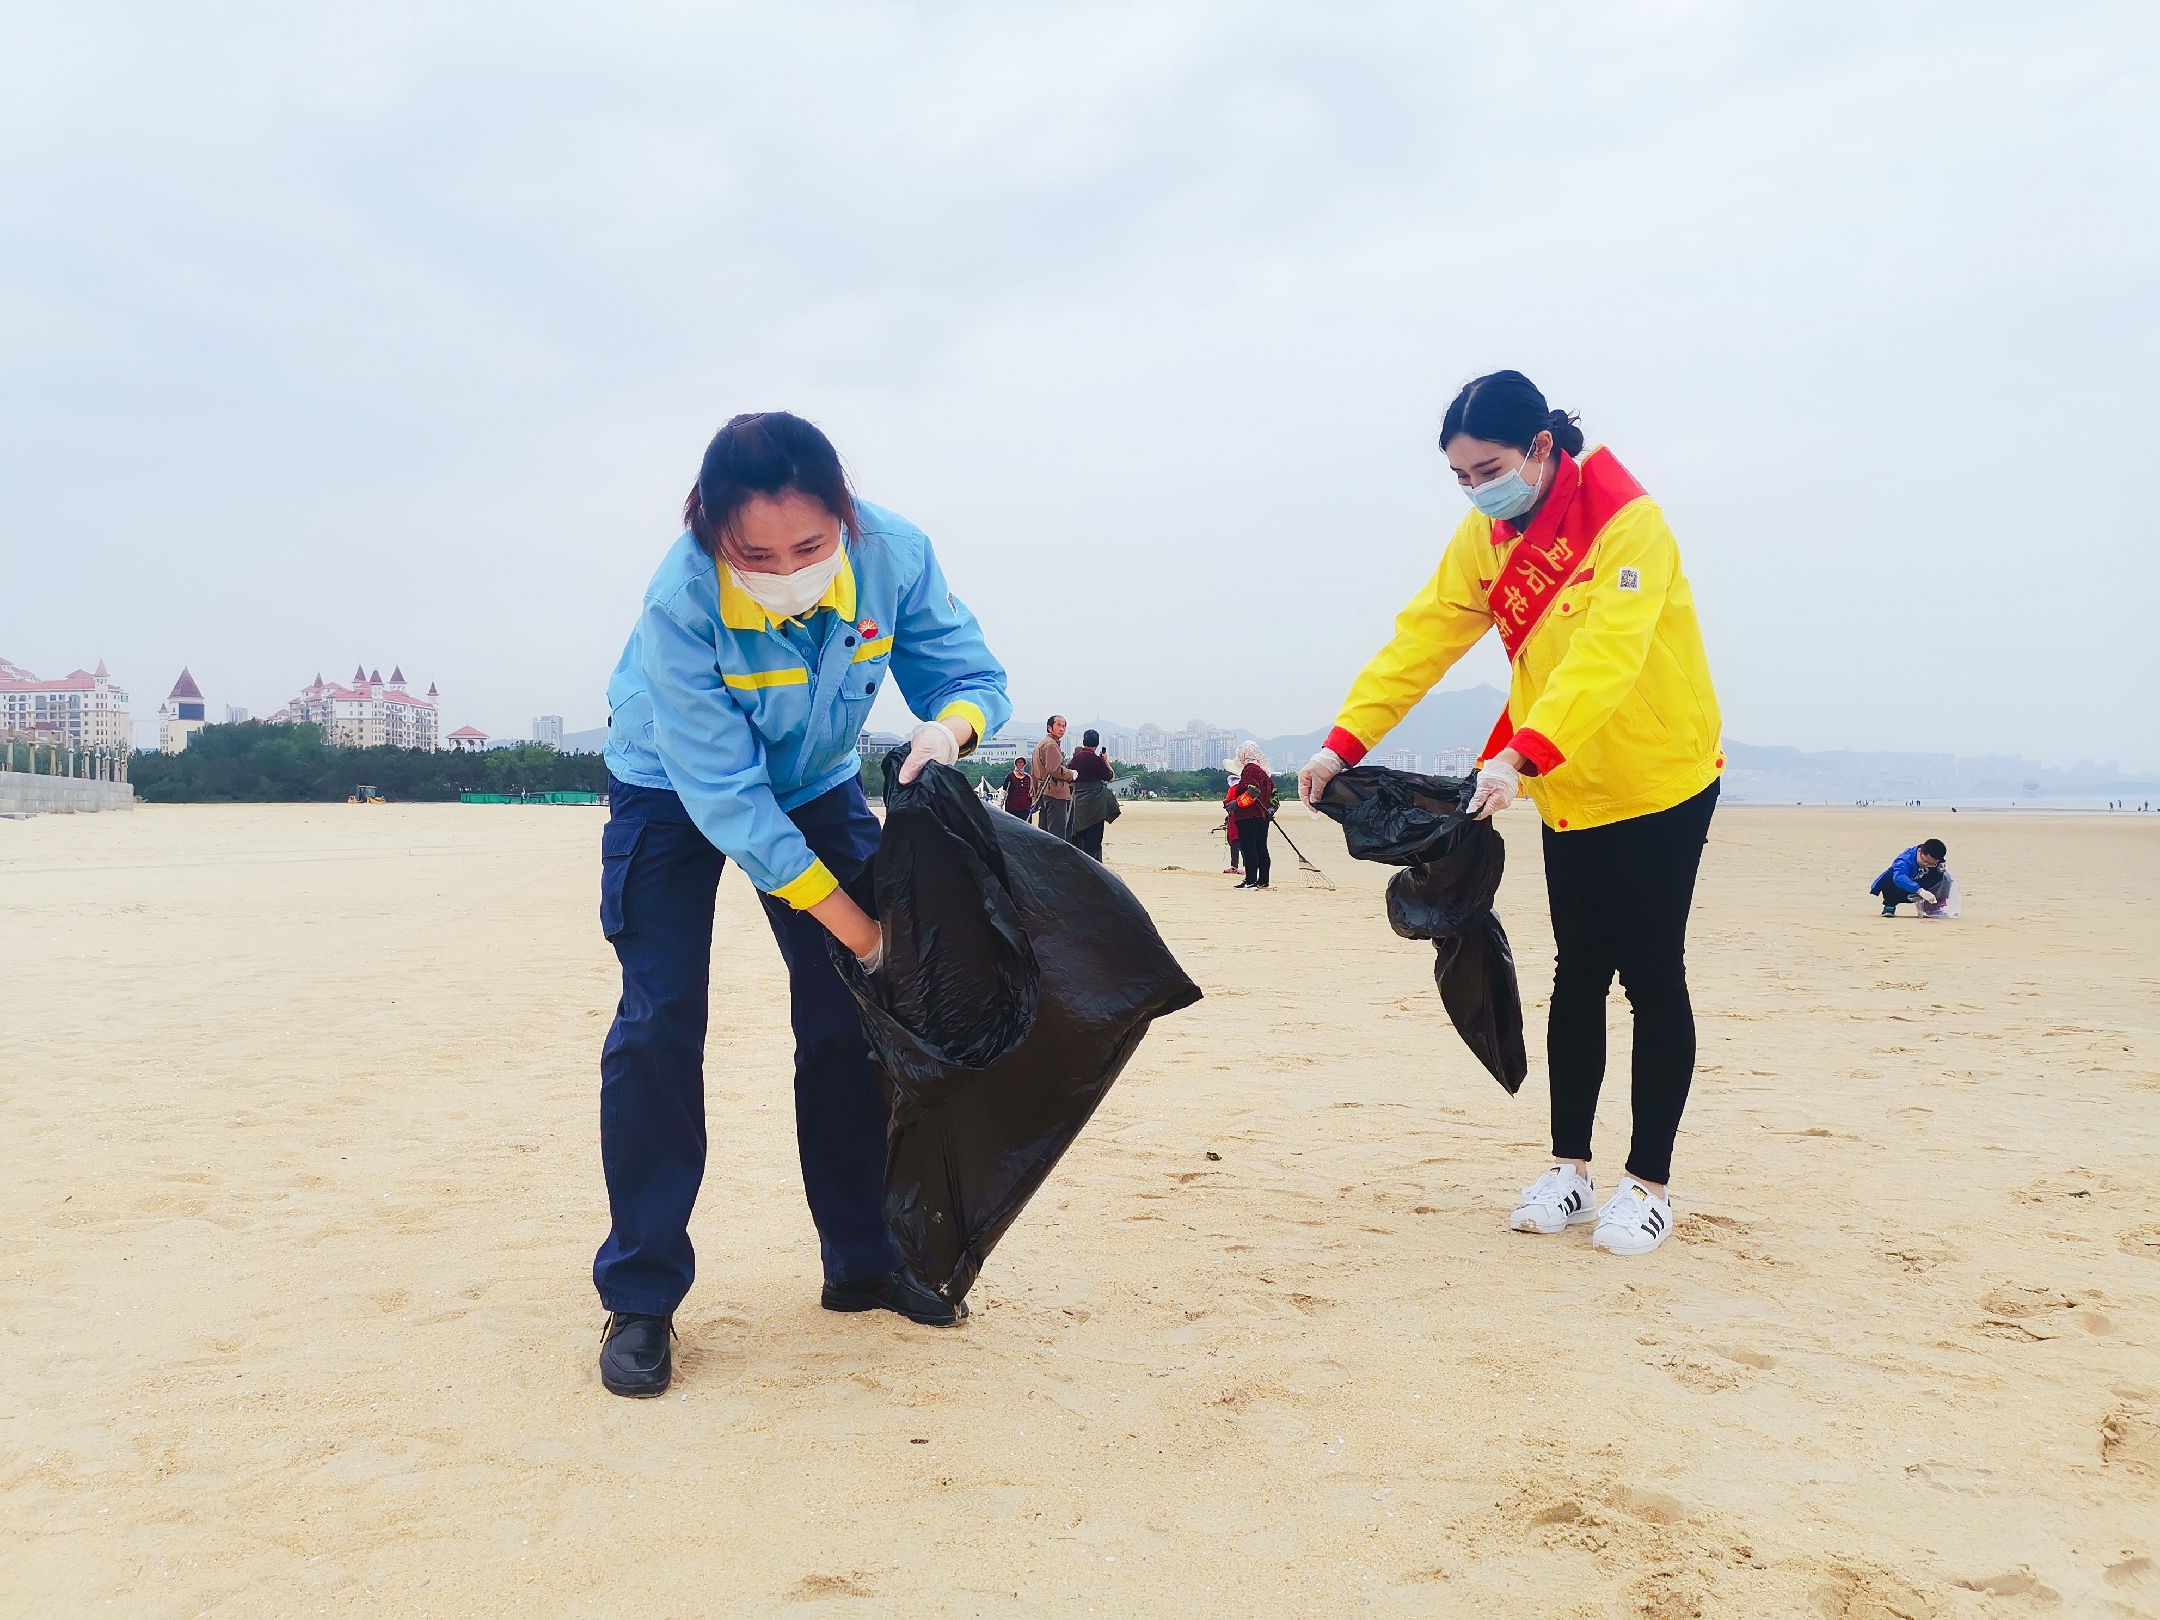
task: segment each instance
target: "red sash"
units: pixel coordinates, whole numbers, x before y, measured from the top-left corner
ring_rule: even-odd
[[[1492,531],[1496,545],[1515,540],[1495,578],[1487,587],[1488,605],[1512,663],[1590,553],[1604,529],[1620,510],[1646,493],[1610,452],[1599,446],[1578,463],[1563,450],[1554,473],[1554,485],[1527,531],[1518,531],[1510,521],[1497,521]],[[1488,759],[1507,745],[1514,729],[1504,708],[1482,755]]]

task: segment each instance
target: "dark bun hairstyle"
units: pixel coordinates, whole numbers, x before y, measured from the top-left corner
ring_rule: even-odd
[[[1473,379],[1460,390],[1447,409],[1439,440],[1443,453],[1453,439],[1464,434],[1527,452],[1539,432],[1550,431],[1558,449],[1579,456],[1585,443],[1576,414],[1549,408],[1544,395],[1526,376],[1514,370],[1504,370]]]
[[[1091,749],[1100,747],[1100,736],[1098,730],[1090,728],[1083,732],[1082,746]]]
[[[860,531],[855,503],[835,448],[818,427],[786,411],[736,415],[714,436],[705,453],[698,478],[684,505],[684,522],[707,553],[718,556],[718,536],[726,532],[743,506],[755,496],[776,497],[792,490],[817,500],[851,533]]]

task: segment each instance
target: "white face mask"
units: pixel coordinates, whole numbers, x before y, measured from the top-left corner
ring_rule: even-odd
[[[771,615],[782,619],[802,617],[816,607],[836,577],[844,560],[844,546],[836,546],[828,558],[790,574],[764,574],[747,572],[730,566],[735,583]]]

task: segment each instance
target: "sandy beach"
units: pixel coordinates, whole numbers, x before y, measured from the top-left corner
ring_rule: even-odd
[[[1385,869],[1349,863],[1332,826],[1284,817],[1335,885],[1318,886],[1279,848],[1273,894],[1231,894],[1210,806],[1137,806],[1111,828],[1107,849],[1208,998],[1158,1026],[1089,1130],[990,1262],[959,1332],[823,1312],[793,1143],[784,977],[746,881],[723,883],[708,1086],[713,1155],[693,1233],[701,1258],[667,1399],[630,1403],[601,1390],[590,1258],[607,1225],[596,1143],[596,1053],[615,998],[614,960],[595,924],[599,812],[564,807],[171,807],[0,824],[0,1104],[5,1110],[0,1612],[9,1615],[1730,1615],[1895,1617],[2160,1614],[2160,817],[1726,807],[1714,823],[1691,942],[1702,1060],[1675,1167],[1676,1241],[1639,1260],[1504,1229],[1517,1193],[1546,1163],[1543,1012],[1552,963],[1534,818],[1511,810],[1501,912],[1519,951],[1533,1076],[1510,1100],[1446,1027],[1424,945],[1395,939],[1380,915]],[[1894,853],[1931,833],[1950,841],[1964,918],[1880,920],[1865,888]],[[1609,1186],[1627,1139],[1626,1006],[1616,993],[1598,1168]]]

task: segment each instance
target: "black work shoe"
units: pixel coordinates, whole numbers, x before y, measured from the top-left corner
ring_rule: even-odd
[[[948,1301],[921,1284],[903,1269],[865,1279],[824,1283],[821,1304],[828,1310],[848,1312],[882,1309],[891,1310],[916,1323],[942,1327],[955,1326],[969,1314],[965,1302]]]
[[[672,1373],[671,1357],[672,1317],[622,1312],[611,1313],[604,1335],[599,1366],[606,1389],[622,1397],[647,1398],[664,1394],[670,1385]]]

